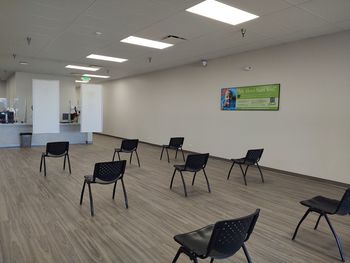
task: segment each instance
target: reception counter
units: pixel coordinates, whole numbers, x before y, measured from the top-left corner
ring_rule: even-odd
[[[33,133],[32,140],[32,146],[39,146],[46,145],[47,142],[54,141],[68,141],[72,144],[79,144],[92,143],[92,134],[88,133],[80,132],[80,124],[76,123],[61,123],[60,126],[60,133],[34,134]],[[32,132],[32,124],[16,123],[11,124],[0,124],[0,147],[20,147],[20,133]]]

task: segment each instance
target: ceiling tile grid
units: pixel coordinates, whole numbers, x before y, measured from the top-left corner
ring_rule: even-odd
[[[0,44],[0,69],[10,71],[26,71],[70,76],[71,74],[80,72],[64,69],[65,64],[90,65],[98,65],[102,67],[101,74],[110,74],[112,79],[173,67],[198,61],[204,58],[209,59],[321,35],[350,29],[350,0],[218,0],[221,2],[260,16],[259,18],[236,26],[226,24],[187,12],[186,9],[203,1],[201,0],[61,0],[1,0],[0,17],[0,29],[2,33]],[[121,43],[120,39],[132,35],[175,44],[174,46],[163,50],[158,50]],[[116,63],[86,59],[85,57],[92,53],[129,59],[124,63]],[[174,35],[187,39],[181,40],[172,38],[163,40],[167,35]],[[17,62],[24,59],[30,64],[24,67]],[[31,36],[32,40],[30,46],[26,42],[26,36]],[[246,35],[242,37],[241,28],[246,29]],[[15,61],[12,56],[13,53],[18,54]],[[95,33],[102,32],[101,36]]]

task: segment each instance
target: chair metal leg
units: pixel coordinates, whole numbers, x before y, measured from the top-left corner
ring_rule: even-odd
[[[246,178],[247,171],[249,167],[249,165],[247,165],[244,173],[244,177]]]
[[[292,240],[294,240],[296,236],[300,226],[305,219],[311,211],[309,208],[299,222],[297,226],[293,235]]]
[[[67,154],[67,158],[69,170],[70,175],[71,173],[71,167],[69,154]]]
[[[121,153],[117,152],[119,162],[121,159],[120,154]]]
[[[85,189],[86,181],[84,180],[83,186],[81,194],[80,203],[80,205],[82,205],[84,193]]]
[[[115,194],[117,183],[117,181],[116,181],[113,188],[113,192],[112,199],[115,199]]]
[[[324,214],[320,214],[317,221],[315,226],[314,229],[315,230],[316,230],[319,224],[320,220],[323,215]]]
[[[214,258],[211,258],[211,259],[210,263],[213,263],[214,262]]]
[[[244,253],[247,259],[248,263],[252,263],[252,261],[247,249],[244,243],[243,242],[242,246]]]
[[[181,146],[182,158],[183,156],[183,161],[185,161],[185,158],[184,153],[182,148]]]
[[[136,149],[135,151],[138,163],[139,168],[140,166],[140,164],[139,157]]]
[[[43,156],[44,170],[44,175],[46,178],[46,158],[47,157]]]
[[[260,167],[258,163],[256,164],[259,170],[261,177],[263,184],[264,182],[264,178]]]
[[[63,170],[65,170],[66,162],[66,156],[65,154],[64,159]]]
[[[121,178],[122,185],[124,196],[125,206],[127,210],[128,208],[128,201],[126,189],[124,183],[123,178]]]
[[[179,170],[183,184],[185,195],[185,197],[187,197],[187,193],[185,181],[181,170],[180,172]]]
[[[133,153],[134,152],[131,152],[130,157],[129,163],[131,164]]]
[[[176,263],[181,253],[183,253],[182,247],[180,247],[177,252],[172,262],[172,263]]]
[[[116,160],[115,159],[116,149],[113,154],[112,161]]]
[[[239,164],[239,166],[241,170],[244,180],[245,185],[247,186],[246,176],[244,172],[241,164]]]
[[[227,178],[228,181],[230,176],[230,175],[235,163],[236,162],[233,162],[230,168]]]
[[[91,188],[91,184],[90,183],[86,183],[88,184],[89,193],[90,203],[91,216],[94,216],[94,212],[93,201]]]
[[[195,172],[193,177],[192,184],[193,186],[194,184],[194,183],[197,172]]]
[[[39,169],[40,173],[42,170],[43,156],[42,154],[40,164],[40,171]]]
[[[166,151],[168,163],[170,163],[169,155],[168,150],[168,148],[166,148]]]
[[[211,191],[210,186],[206,173],[204,167],[203,169],[203,173],[204,173],[207,184],[209,194]]]
[[[175,168],[173,173],[170,185],[170,189],[172,189],[173,182],[176,171],[177,171],[176,168]]]
[[[176,159],[177,159],[178,149],[176,149],[175,158]]]
[[[192,259],[194,263],[198,263],[198,259],[195,257],[193,258]]]
[[[345,259],[342,247],[340,238],[337,235],[326,213],[324,216],[329,226],[336,241],[338,248],[341,258],[342,261],[345,262]]]
[[[161,153],[160,160],[162,160],[162,158],[164,150],[164,146],[163,145]]]

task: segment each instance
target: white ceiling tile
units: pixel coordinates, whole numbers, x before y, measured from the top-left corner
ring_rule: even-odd
[[[222,2],[235,7],[254,14],[260,16],[275,12],[291,6],[291,5],[286,2],[282,0],[230,0],[219,0]]]
[[[348,0],[313,0],[300,5],[298,5],[302,8],[331,22],[337,22],[346,20],[350,19],[350,1]]]
[[[139,32],[137,32],[137,36],[154,39],[155,40],[162,40],[163,37],[170,35],[174,35],[188,39],[188,40],[196,38],[202,35],[207,34],[212,32],[228,30],[234,27],[217,21],[216,21],[200,16],[186,12],[183,12],[171,17],[163,20]]]
[[[345,20],[347,21],[343,21],[336,24],[337,26],[343,28],[345,30],[349,30],[350,28],[350,20]]]
[[[284,0],[288,3],[294,5],[296,5],[304,3],[309,1],[311,0]]]
[[[68,63],[87,65],[95,64],[103,66],[102,72],[109,72],[113,79],[181,65],[198,61],[202,58],[211,58],[228,55],[277,44],[335,32],[350,28],[349,5],[350,0],[218,0],[225,3],[258,15],[258,19],[244,23],[238,26],[232,26],[186,12],[185,9],[198,3],[203,0],[8,0],[0,0],[0,30],[3,36],[0,42],[0,70],[6,69],[10,72],[14,70],[65,75],[70,76],[70,72],[63,67]],[[164,50],[157,50],[121,43],[120,40],[134,34],[158,40],[169,34],[185,37],[189,41],[177,41],[175,46]],[[86,59],[90,53],[94,53],[125,58],[130,60],[120,64]],[[18,64],[18,59],[29,60],[30,64],[24,68]],[[243,27],[247,29],[246,35],[243,39],[239,30]],[[25,39],[29,34],[32,38],[31,46],[27,45]],[[18,53],[17,61],[13,60],[12,53]],[[95,36],[96,31],[102,32],[102,36]],[[147,61],[152,56],[152,62]]]

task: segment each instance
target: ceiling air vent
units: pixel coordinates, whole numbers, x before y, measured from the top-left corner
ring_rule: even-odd
[[[166,43],[176,44],[180,42],[187,41],[187,39],[186,38],[174,35],[168,35],[164,37],[163,36],[162,40],[168,42]]]

